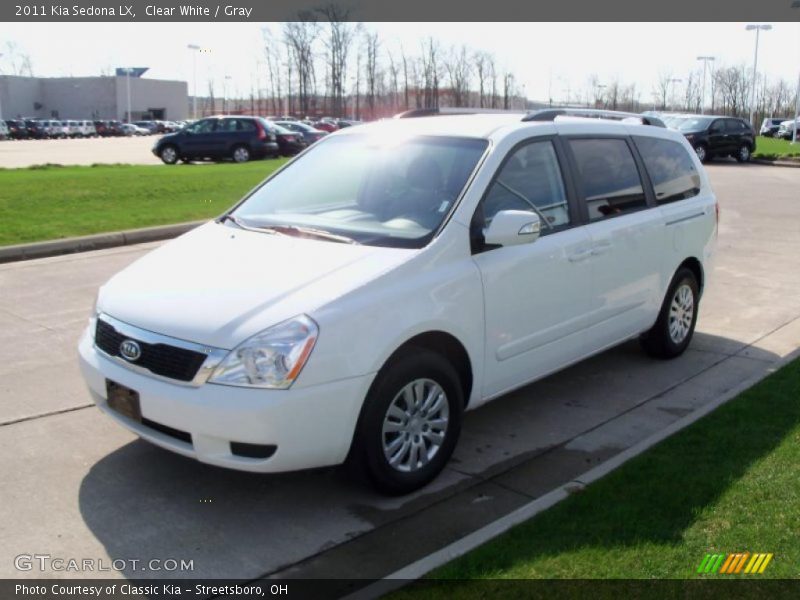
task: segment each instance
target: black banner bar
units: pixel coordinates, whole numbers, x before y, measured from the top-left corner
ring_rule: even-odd
[[[792,8],[793,0],[597,0],[542,1],[508,0],[477,1],[473,0],[300,0],[232,0],[228,2],[216,0],[124,0],[12,0],[0,3],[0,21],[19,22],[109,22],[162,22],[175,21],[198,22],[266,22],[299,20],[303,14],[319,16],[318,8],[333,5],[338,7],[339,20],[378,22],[404,21],[427,22],[557,22],[637,22],[677,22],[800,21],[800,9]]]

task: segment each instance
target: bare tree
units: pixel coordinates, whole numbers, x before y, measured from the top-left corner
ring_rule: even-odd
[[[653,90],[654,101],[662,110],[666,110],[667,106],[669,92],[673,77],[671,71],[661,71],[659,73],[657,81]]]
[[[311,11],[302,11],[298,14],[300,20],[284,23],[283,30],[284,39],[290,54],[290,61],[293,65],[297,76],[297,84],[299,111],[305,115],[309,113],[311,93],[314,86],[315,75],[313,46],[319,31],[318,25]]]
[[[380,43],[378,34],[374,32],[372,33],[366,33],[364,37],[365,49],[365,58],[366,98],[369,109],[369,118],[375,118],[375,103],[379,77],[378,66],[378,56]]]
[[[268,86],[271,103],[271,112],[276,115],[282,112],[281,108],[283,103],[282,94],[282,80],[283,82],[282,67],[281,44],[277,40],[269,29],[265,27],[262,31],[268,81]]]
[[[510,101],[513,94],[512,85],[513,87],[514,77],[511,72],[506,71],[503,76],[503,109],[508,110],[510,107]]]
[[[331,103],[331,111],[333,116],[343,117],[346,90],[348,53],[353,40],[358,32],[358,26],[348,22],[350,10],[332,3],[316,9],[318,13],[327,21],[327,31],[323,41],[326,48],[327,76],[329,80]]]
[[[429,108],[438,108],[439,104],[439,88],[441,76],[440,52],[439,45],[431,36],[422,43],[422,56],[421,61],[424,86],[424,107]]]
[[[398,109],[399,82],[399,72],[400,66],[395,60],[391,52],[387,52],[387,57],[389,64],[389,82],[390,104],[390,109],[394,112]]]
[[[462,45],[460,49],[452,49],[444,62],[444,65],[448,75],[450,87],[452,92],[454,106],[461,107],[468,104],[468,100],[471,71],[471,67],[466,46]]]
[[[480,108],[484,108],[488,106],[489,102],[487,95],[489,85],[491,56],[487,52],[479,51],[474,54],[474,59],[475,71],[477,78],[478,86],[479,104]]]

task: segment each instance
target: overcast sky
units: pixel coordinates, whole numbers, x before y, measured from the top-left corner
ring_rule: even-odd
[[[463,44],[494,53],[499,67],[510,68],[530,99],[546,100],[551,90],[554,101],[564,101],[569,91],[574,98],[576,89],[586,88],[589,76],[596,73],[602,83],[618,78],[624,84],[637,83],[643,101],[650,101],[652,88],[661,71],[671,71],[676,78],[684,78],[690,69],[697,68],[697,55],[715,55],[717,65],[747,64],[752,68],[755,34],[747,31],[742,23],[371,23],[365,25],[366,29],[380,32],[384,50],[397,51],[401,44],[410,52],[417,53],[422,39],[432,35],[445,47]],[[211,53],[197,58],[198,92],[205,95],[209,76],[217,80],[216,93],[221,94],[223,78],[227,75],[228,95],[248,95],[255,84],[256,62],[261,59],[261,29],[265,24],[239,23],[20,23],[3,25],[0,40],[11,41],[30,56],[36,76],[92,75],[121,66],[150,66],[147,77],[187,80],[192,93],[192,56],[186,45],[191,42],[211,49]],[[758,69],[773,79],[781,77],[796,83],[800,66],[800,23],[775,23],[771,31],[761,33]],[[1,41],[0,73],[9,74],[8,49]]]

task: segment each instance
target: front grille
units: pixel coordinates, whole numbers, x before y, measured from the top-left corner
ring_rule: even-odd
[[[98,318],[95,335],[95,343],[98,348],[110,356],[121,357],[120,345],[123,341],[131,339],[137,342],[141,349],[141,355],[136,361],[127,361],[134,365],[139,366],[161,376],[185,382],[191,382],[206,359],[206,354],[165,344],[150,344],[137,339],[128,337],[119,332],[110,324]]]

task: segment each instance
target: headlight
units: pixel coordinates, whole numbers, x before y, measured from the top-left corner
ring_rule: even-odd
[[[304,314],[276,325],[248,339],[232,350],[214,372],[209,380],[210,383],[238,386],[283,389],[289,388],[301,371],[314,347],[318,334],[318,328],[315,322]]]

